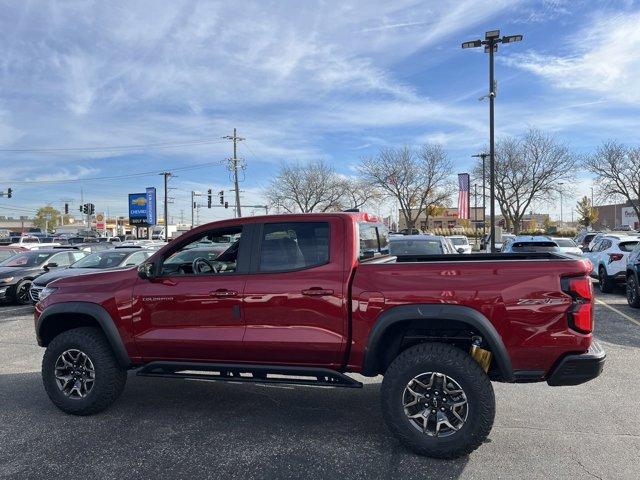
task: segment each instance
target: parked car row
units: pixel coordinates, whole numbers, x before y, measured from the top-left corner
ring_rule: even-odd
[[[115,245],[109,241],[104,243],[87,243],[68,245],[62,245],[31,249],[15,244],[0,246],[0,301],[23,305],[36,302],[40,299],[48,284],[59,278],[93,272],[97,269],[109,269],[128,268],[139,265],[164,244],[157,242],[143,243],[139,245]]]

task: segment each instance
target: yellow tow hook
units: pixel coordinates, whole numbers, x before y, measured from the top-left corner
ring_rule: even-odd
[[[482,341],[482,337],[473,337],[472,341],[472,345],[470,349],[470,354],[477,362],[485,372],[488,372],[491,362],[492,356],[491,352],[480,347]]]

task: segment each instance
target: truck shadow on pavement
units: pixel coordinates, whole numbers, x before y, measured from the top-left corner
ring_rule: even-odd
[[[379,406],[378,384],[367,384],[361,389],[290,387],[140,378],[130,374],[123,396],[108,410],[92,417],[76,417],[62,413],[51,404],[42,387],[39,373],[0,375],[0,421],[3,427],[0,436],[4,447],[0,453],[0,477],[29,478],[65,477],[128,478],[136,472],[136,478],[336,478],[458,478],[466,466],[467,458],[445,461],[421,457],[407,450],[394,439],[384,425]]]

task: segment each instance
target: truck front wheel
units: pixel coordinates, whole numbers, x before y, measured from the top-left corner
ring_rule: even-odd
[[[105,337],[99,329],[90,327],[83,327],[66,331],[55,337],[48,345],[42,363],[42,376],[45,389],[52,402],[62,411],[76,415],[88,415],[100,412],[112,404],[123,391],[127,377],[127,371],[120,367]]]
[[[396,358],[385,373],[381,389],[382,410],[387,426],[402,443],[417,453],[438,458],[450,459],[469,454],[481,445],[491,430],[495,414],[495,398],[490,380],[477,362],[467,353],[447,344],[423,343],[407,349]]]

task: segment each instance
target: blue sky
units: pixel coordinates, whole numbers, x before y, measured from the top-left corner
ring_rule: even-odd
[[[0,32],[0,189],[14,188],[14,199],[0,198],[0,215],[23,214],[48,202],[59,208],[67,198],[77,210],[82,187],[86,200],[113,214],[126,215],[126,194],[161,185],[161,177],[153,174],[109,180],[91,180],[97,177],[121,177],[130,174],[174,169],[172,216],[188,218],[190,190],[230,189],[230,180],[222,161],[231,154],[231,143],[220,139],[235,127],[246,140],[238,151],[247,161],[243,190],[245,203],[262,203],[261,190],[282,162],[324,159],[345,175],[353,175],[360,157],[374,154],[382,146],[442,142],[459,173],[471,169],[471,156],[486,145],[488,105],[478,100],[487,90],[487,56],[479,49],[462,51],[460,42],[480,37],[487,30],[498,28],[505,34],[524,33],[524,42],[500,48],[497,59],[497,135],[517,134],[532,126],[551,132],[578,153],[588,153],[606,138],[637,145],[640,126],[640,5],[632,1],[383,1],[277,1],[209,2],[156,0],[129,2],[2,2]],[[592,181],[579,171],[573,197],[587,193]],[[201,221],[231,216],[231,210],[202,209]],[[157,147],[119,148],[160,143]],[[539,208],[559,211],[557,204]],[[565,212],[576,202],[566,199]]]

